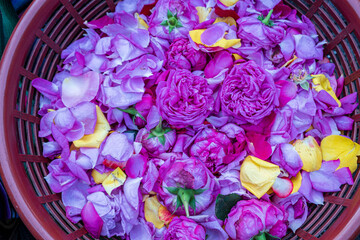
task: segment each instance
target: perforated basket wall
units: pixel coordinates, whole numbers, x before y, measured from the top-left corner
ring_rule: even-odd
[[[44,179],[48,172],[47,167],[49,160],[41,156],[42,148],[42,139],[38,137],[40,117],[36,114],[39,109],[39,94],[30,84],[32,79],[39,77],[51,80],[57,70],[56,66],[61,64],[60,54],[69,44],[83,35],[84,20],[88,21],[101,17],[108,11],[114,11],[115,5],[113,0],[35,0],[23,17],[9,42],[0,66],[0,153],[1,159],[0,172],[12,201],[23,220],[36,238],[41,239],[59,239],[63,240],[82,239],[92,239],[81,224],[72,224],[66,217],[60,194],[53,193]],[[325,54],[336,66],[335,72],[338,77],[342,74],[346,77],[344,95],[358,91],[360,74],[360,18],[360,4],[358,0],[304,0],[300,1],[284,0],[284,2],[310,18],[316,26],[321,39],[325,39],[328,43],[325,47]],[[359,186],[360,178],[358,170],[354,175],[355,182],[353,186],[344,185],[339,193],[326,195],[324,206],[313,206],[306,222],[295,234],[289,233],[284,239],[352,239],[359,233],[360,219],[360,193]],[[359,132],[360,112],[358,108],[352,117],[355,121],[353,131],[345,133],[355,141],[359,142]]]

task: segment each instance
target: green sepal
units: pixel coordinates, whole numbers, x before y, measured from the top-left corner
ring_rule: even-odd
[[[194,214],[196,214],[196,203],[194,195],[192,198],[191,196],[189,203],[190,207],[194,210]]]
[[[308,91],[310,87],[309,82],[306,81],[300,84],[301,88],[302,88],[307,91]]]
[[[165,134],[173,130],[170,128],[165,128],[164,131],[165,129]]]
[[[177,202],[176,207],[173,213],[173,215],[182,204],[182,202],[179,196],[177,196]]]
[[[117,108],[117,109],[123,112],[127,113],[136,117],[139,117],[146,122],[145,118],[141,115],[142,114],[138,112],[134,107],[131,107],[127,109],[123,109]],[[133,120],[134,122],[134,117]]]
[[[163,136],[158,136],[158,139],[160,143],[164,146],[166,141],[164,134]]]
[[[172,194],[177,195],[179,190],[179,188],[173,187],[164,187]]]
[[[178,187],[164,187],[172,194],[177,195],[176,206],[175,212],[180,206],[184,206],[185,212],[186,212],[186,216],[189,217],[190,216],[189,211],[189,207],[191,207],[194,211],[195,214],[196,212],[196,202],[195,195],[199,195],[207,189],[195,189],[197,190]]]
[[[178,27],[183,27],[182,23],[179,21],[177,21],[175,27],[180,28]]]
[[[198,190],[194,190],[194,195],[198,195],[202,193],[208,189],[196,189]]]
[[[169,34],[172,32],[175,27],[176,26],[171,26],[170,24],[169,29]]]
[[[161,22],[160,25],[163,26],[168,26],[169,25],[168,20],[165,20]]]
[[[150,133],[147,138],[148,139],[150,139],[156,137],[153,133]]]
[[[172,12],[168,9],[167,12],[167,16],[168,18],[172,18],[174,16]]]
[[[271,235],[270,233],[266,232],[265,231],[266,239],[268,240],[281,239],[279,237]]]

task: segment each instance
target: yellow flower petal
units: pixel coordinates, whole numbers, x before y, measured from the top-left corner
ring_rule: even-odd
[[[160,228],[164,227],[164,222],[160,220],[159,215],[159,208],[162,206],[158,200],[156,196],[152,196],[154,197],[150,197],[145,200],[144,209],[145,217],[146,221],[151,222],[154,224],[155,228],[161,229]]]
[[[94,168],[91,173],[91,175],[93,178],[96,184],[100,184],[103,183],[104,180],[109,176],[111,172],[106,172],[102,174],[97,171]]]
[[[138,13],[135,13],[135,18],[137,19],[138,23],[138,28],[148,30],[149,26],[148,25],[144,20],[145,19],[142,19]]]
[[[274,183],[277,177],[280,173],[280,169],[278,165],[273,164],[252,156],[248,156],[242,164],[240,172],[240,177],[241,183],[245,188],[256,196],[256,197],[261,198],[271,187]]]
[[[239,0],[219,0],[222,4],[228,7],[229,7],[237,3]]]
[[[96,106],[97,120],[95,127],[95,129],[93,134],[85,135],[80,139],[73,142],[73,143],[77,148],[84,147],[88,147],[99,148],[102,142],[104,141],[108,134],[111,128],[107,120],[101,110],[98,106]]]
[[[171,222],[174,217],[174,215],[169,211],[168,210],[165,206],[161,205],[159,208],[158,212],[159,216],[159,219],[164,222],[165,225],[167,225]]]
[[[299,171],[296,176],[291,178],[290,180],[292,181],[293,185],[293,192],[292,190],[291,194],[298,192],[298,191],[300,188],[302,181],[302,176],[300,172],[301,171]]]
[[[217,17],[214,22],[213,24],[220,22],[223,22],[229,25],[230,26],[237,26],[236,21],[234,18],[230,17],[226,17],[220,18],[222,17]]]
[[[110,197],[111,196],[111,192],[115,189],[123,185],[126,179],[126,174],[118,167],[112,172],[110,174],[102,183],[103,187]]]
[[[360,145],[347,138],[343,136],[335,135],[331,135],[324,138],[321,143],[321,149],[323,153],[323,160],[328,161],[340,159],[340,164],[338,168],[339,169],[344,167],[348,167],[352,173],[356,171],[357,167],[357,158],[360,154]]]
[[[295,61],[298,57],[295,55],[294,56],[294,57],[285,63],[281,68],[286,67],[287,67]]]
[[[195,43],[208,47],[220,47],[226,49],[234,46],[238,47],[241,42],[241,40],[239,39],[227,39],[223,38],[218,41],[214,44],[209,46],[210,45],[206,45],[201,42],[201,34],[207,29],[196,29],[198,30],[193,30],[189,32],[191,38]]]
[[[311,136],[309,136],[302,140],[296,140],[294,144],[293,144],[295,149],[298,153],[303,163],[303,165],[302,169],[308,172],[316,171],[320,169],[322,161],[322,153],[320,148],[318,144],[315,139]]]
[[[196,6],[197,12],[197,14],[199,18],[199,23],[201,23],[207,20],[207,18],[210,13],[212,9],[213,8],[200,7],[199,5],[197,8]]]
[[[238,54],[235,53],[231,55],[234,57],[235,61],[241,59],[243,59],[243,57]]]
[[[314,89],[318,92],[319,92],[322,90],[324,90],[330,94],[333,99],[337,102],[339,107],[341,107],[341,103],[337,97],[331,86],[329,81],[324,74],[321,74],[317,75],[310,75],[313,77],[312,81],[315,85]]]

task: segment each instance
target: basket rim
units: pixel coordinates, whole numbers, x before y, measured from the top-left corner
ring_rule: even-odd
[[[21,60],[20,56],[27,54],[21,51],[31,45],[35,38],[35,34],[31,30],[30,25],[35,29],[39,29],[46,19],[47,12],[52,12],[58,4],[60,0],[34,0],[30,5],[22,16],[15,28],[5,48],[0,64],[0,94],[1,98],[0,105],[0,125],[3,130],[3,134],[0,134],[0,174],[10,199],[19,216],[36,239],[67,239],[66,234],[52,219],[40,202],[36,198],[35,191],[24,184],[25,171],[19,172],[21,168],[24,168],[21,162],[15,158],[13,154],[8,150],[11,149],[7,140],[10,132],[5,132],[11,118],[5,111],[6,107],[5,104],[9,98],[6,89],[8,81],[18,77],[18,67],[12,64],[16,59]],[[49,216],[44,218],[44,212]],[[27,183],[31,183],[26,176]]]
[[[37,199],[37,197],[32,188],[28,187],[24,182],[30,183],[28,179],[24,179],[25,173],[22,163],[8,150],[15,147],[9,145],[8,137],[15,134],[10,130],[6,130],[13,118],[10,114],[5,112],[6,104],[11,94],[6,91],[8,82],[19,76],[19,64],[13,64],[17,60],[20,62],[27,53],[21,50],[28,48],[34,40],[35,36],[33,29],[40,29],[43,23],[47,20],[46,16],[52,13],[61,1],[69,2],[69,0],[34,0],[23,15],[16,26],[9,40],[2,57],[0,64],[0,128],[4,129],[0,137],[0,174],[9,197],[20,217],[36,239],[69,239],[70,237],[55,222]],[[360,188],[356,190],[352,205],[346,208],[341,215],[319,239],[354,239],[360,232]],[[355,28],[360,35],[360,0],[333,0],[334,5],[341,11],[347,11],[347,15],[357,20],[358,24]],[[336,237],[330,234],[336,233]],[[321,1],[325,0],[316,0],[316,2]],[[46,214],[45,218],[41,217]]]

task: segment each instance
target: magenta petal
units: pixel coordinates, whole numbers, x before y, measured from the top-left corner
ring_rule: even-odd
[[[88,201],[83,208],[81,212],[81,216],[84,224],[85,229],[95,238],[99,238],[103,225],[104,222],[96,211],[94,207],[92,202]]]
[[[88,176],[82,167],[81,167],[75,163],[71,162],[66,162],[66,164],[70,170],[72,174],[83,181],[88,184],[90,184],[90,181]]]
[[[37,78],[33,80],[32,81],[31,83],[33,87],[34,87],[43,95],[51,100],[56,99],[59,97],[59,91],[58,86],[51,82],[41,78]]]
[[[66,158],[70,155],[70,150],[68,141],[64,135],[58,130],[54,124],[52,124],[51,127],[51,131],[53,136],[55,140],[60,146],[62,148],[61,157],[65,159]]]
[[[131,178],[142,177],[144,174],[146,168],[147,160],[145,157],[139,154],[138,155],[134,155],[131,157],[129,159],[126,164],[125,173]]]
[[[353,179],[350,169],[347,166],[336,171],[335,172],[334,174],[336,175],[341,184],[346,184],[353,185],[354,182]]]
[[[271,156],[272,152],[271,145],[266,141],[265,140],[266,137],[264,135],[253,132],[248,132],[246,135],[248,144],[248,148],[251,153],[255,155],[254,156],[264,160],[268,159]]]
[[[156,106],[152,106],[147,117],[147,123],[146,127],[148,131],[149,131],[158,125],[161,117],[159,112]]]
[[[109,24],[113,24],[114,23],[113,19],[106,15],[98,19],[91,21],[86,24],[89,28],[95,29],[102,28],[107,25]]]
[[[319,99],[322,102],[328,105],[336,107],[338,106],[338,104],[335,100],[329,93],[324,90],[319,91],[315,98]]]
[[[340,96],[344,86],[344,76],[342,75],[337,79],[337,83],[336,96],[338,97]]]
[[[333,192],[340,191],[340,185],[341,185],[340,181],[336,178],[331,175],[333,174],[327,174],[327,172],[319,171],[314,171],[316,172],[312,172],[309,174],[312,185],[315,190],[322,192]]]
[[[79,76],[72,76],[64,80],[62,84],[61,98],[65,106],[70,107],[76,106],[79,103],[93,100],[97,93],[98,92],[100,79],[99,74],[91,71]]]
[[[276,85],[280,86],[280,94],[279,98],[280,106],[281,107],[285,106],[288,102],[296,97],[297,91],[297,85],[294,83],[289,81],[281,80],[276,82]]]
[[[333,118],[337,126],[338,130],[351,130],[353,129],[353,125],[354,121],[352,118],[345,116],[338,116],[340,117],[335,117]]]
[[[287,35],[284,39],[279,45],[282,53],[286,61],[290,60],[292,58],[294,51],[295,47],[295,43],[292,35],[291,34],[287,34]]]
[[[201,42],[204,44],[209,46],[214,44],[222,38],[223,38],[224,35],[227,28],[224,24],[222,24],[218,23],[220,24],[215,24],[213,25],[209,28],[204,31],[201,35]]]
[[[85,102],[79,104],[71,109],[72,114],[73,114],[76,119],[84,124],[84,128],[85,130],[84,134],[92,134],[94,131],[97,119],[96,111],[96,107],[94,103],[89,102]]]

